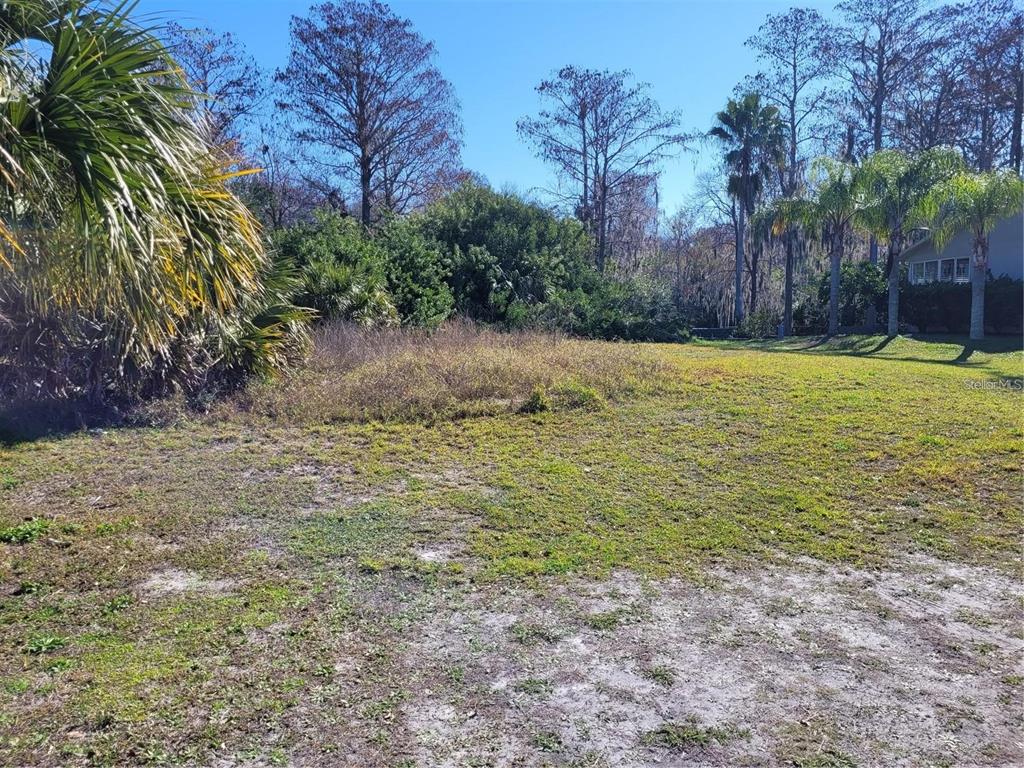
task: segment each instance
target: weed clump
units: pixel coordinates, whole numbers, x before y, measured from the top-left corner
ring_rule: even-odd
[[[675,672],[671,669],[665,666],[655,666],[643,670],[643,675],[658,685],[668,688],[674,685],[676,678]]]
[[[554,393],[560,406],[569,409],[592,410],[598,410],[604,407],[605,401],[601,394],[595,388],[576,381],[570,381],[560,385],[555,389]]]
[[[549,694],[553,689],[552,684],[546,680],[535,678],[527,678],[515,683],[514,690],[523,693],[536,696]]]
[[[518,642],[525,645],[534,645],[542,642],[550,644],[558,641],[560,637],[556,632],[549,628],[537,624],[521,622],[517,622],[510,627],[510,631],[514,639]]]
[[[33,542],[47,531],[50,525],[50,521],[43,519],[36,518],[11,527],[0,529],[0,542],[11,544],[25,544]]]
[[[25,654],[34,655],[41,655],[54,652],[63,648],[67,645],[67,638],[51,635],[37,635],[30,638],[24,647]]]
[[[585,617],[584,621],[587,626],[597,631],[609,631],[618,627],[622,622],[625,617],[625,612],[620,609],[590,614]]]
[[[526,414],[535,414],[550,411],[552,407],[552,402],[550,398],[542,387],[538,385],[534,387],[529,396],[520,408],[520,412]]]
[[[701,726],[696,718],[690,717],[681,722],[666,722],[643,737],[643,743],[647,745],[677,750],[695,747],[707,747],[714,743],[725,744],[737,738],[747,736],[746,732],[742,731],[731,726],[723,727],[707,727]]]

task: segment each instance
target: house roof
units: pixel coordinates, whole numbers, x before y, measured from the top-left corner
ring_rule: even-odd
[[[932,239],[932,235],[928,234],[915,243],[904,249],[899,255],[899,260],[903,260],[913,255],[914,252],[923,248],[925,244],[930,243]]]
[[[901,261],[913,256],[917,251],[923,249],[927,244],[931,243],[933,239],[931,233],[927,235],[915,243],[909,246],[902,251],[898,258]],[[1022,218],[1023,213],[1016,213],[999,221],[996,225],[997,227],[1005,222]],[[958,236],[962,231],[957,233],[954,237]]]

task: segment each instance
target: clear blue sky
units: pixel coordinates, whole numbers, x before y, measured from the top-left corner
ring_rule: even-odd
[[[497,188],[509,186],[524,192],[551,184],[551,171],[536,159],[515,133],[517,119],[538,109],[535,84],[566,63],[585,67],[632,70],[638,78],[651,83],[655,96],[664,108],[681,110],[685,128],[705,130],[738,81],[757,70],[756,58],[742,45],[769,13],[778,13],[793,5],[814,6],[827,13],[834,3],[764,0],[665,0],[660,2],[568,0],[562,2],[467,0],[397,0],[388,4],[400,15],[410,18],[418,31],[437,45],[439,70],[453,83],[461,103],[465,130],[464,166],[483,174]],[[312,3],[302,0],[141,0],[140,10],[190,26],[206,26],[236,34],[263,67],[270,70],[283,66],[288,56],[288,22],[291,15],[303,15]],[[663,209],[672,211],[693,189],[698,159],[693,153],[665,165],[661,187]]]

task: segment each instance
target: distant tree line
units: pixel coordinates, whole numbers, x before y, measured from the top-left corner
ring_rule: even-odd
[[[775,201],[811,194],[810,162],[821,155],[854,165],[880,150],[897,149],[912,154],[943,146],[957,150],[970,170],[1021,169],[1023,15],[1011,0],[983,0],[934,6],[918,0],[843,0],[829,18],[814,9],[795,8],[769,16],[747,43],[762,67],[739,83],[709,130],[683,129],[683,114],[663,109],[632,73],[563,66],[538,85],[539,111],[518,121],[519,134],[553,170],[555,183],[537,193],[556,213],[577,219],[591,241],[588,263],[606,279],[627,282],[637,276],[667,286],[678,313],[694,324],[742,324],[748,316],[778,317],[787,334],[794,331],[794,306],[816,299],[817,276],[832,270],[835,236],[791,221],[781,228],[769,214]],[[250,158],[266,172],[235,182],[249,204],[274,229],[302,220],[316,207],[356,216],[370,235],[389,217],[420,210],[477,177],[460,162],[461,122],[454,90],[434,65],[434,47],[382,3],[346,1],[316,5],[306,17],[293,17],[290,61],[271,78],[270,113],[250,136],[260,138]],[[660,209],[658,187],[665,159],[699,147],[720,152],[721,166],[705,173],[698,190],[684,207],[666,217]],[[844,227],[842,257],[879,262],[880,237],[873,228]],[[227,84],[247,58],[230,39],[207,33]],[[881,269],[888,280],[896,256],[888,240]],[[209,67],[195,67],[195,80],[205,82]],[[877,308],[871,303],[863,320],[874,323]],[[230,111],[231,97],[214,100]],[[249,121],[249,115],[235,107],[238,120]]]
[[[252,83],[251,60],[234,38],[208,30],[169,29],[171,44],[201,94],[194,105],[199,123],[218,127],[225,147],[237,160],[263,169],[233,181],[236,192],[264,222],[273,253],[299,270],[301,285],[294,300],[324,316],[364,323],[434,325],[455,313],[508,327],[542,325],[605,338],[683,338],[686,323],[668,284],[616,265],[631,260],[639,267],[647,249],[656,248],[657,164],[685,143],[678,114],[662,112],[644,84],[635,84],[630,73],[564,68],[536,89],[550,107],[519,123],[520,134],[557,167],[566,185],[547,206],[490,190],[482,179],[460,165],[461,125],[455,92],[434,65],[435,48],[383,3],[346,1],[315,5],[307,16],[292,18],[289,63],[246,94],[240,84]],[[566,129],[567,109],[573,112],[573,127]]]
[[[970,170],[984,172],[1005,169],[1020,176],[1024,72],[1022,65],[1024,14],[1011,0],[990,0],[933,6],[914,0],[848,0],[837,5],[834,21],[813,10],[796,8],[768,18],[746,45],[757,52],[764,68],[737,86],[737,95],[718,116],[709,136],[723,146],[723,173],[711,180],[693,208],[706,227],[732,229],[735,256],[732,323],[761,310],[780,316],[787,334],[793,331],[793,304],[802,288],[803,300],[814,301],[814,287],[824,259],[834,260],[838,249],[841,256],[864,253],[872,265],[879,259],[879,227],[838,225],[840,230],[801,228],[792,220],[780,230],[769,213],[773,200],[814,196],[814,180],[807,175],[812,159],[823,155],[855,166],[886,150],[900,150],[909,158],[939,147],[954,148]],[[898,253],[911,233],[901,229],[889,248],[882,270],[890,285],[899,285]],[[871,303],[860,321],[874,323],[876,307]],[[754,217],[760,207],[766,215]]]
[[[461,112],[454,89],[437,68],[435,47],[378,0],[323,2],[291,20],[289,59],[275,73],[263,72],[234,35],[172,25],[155,32],[134,22],[132,7],[95,0],[20,0],[0,5],[4,86],[0,99],[0,388],[9,392],[128,398],[225,384],[290,366],[301,357],[307,322],[336,316],[361,323],[435,325],[455,313],[507,327],[539,325],[602,338],[679,339],[694,325],[736,325],[751,334],[817,316],[832,330],[855,308],[869,324],[884,314],[892,333],[901,314],[898,253],[926,225],[940,244],[959,229],[971,233],[978,283],[971,286],[971,334],[983,333],[988,233],[998,218],[1020,208],[1021,127],[1024,104],[1024,20],[1012,0],[927,5],[921,0],[842,0],[831,17],[800,7],[767,18],[748,44],[762,66],[735,87],[708,128],[686,129],[680,112],[663,109],[633,73],[564,65],[537,85],[538,110],[516,124],[521,137],[553,171],[553,183],[530,199],[495,191],[461,162]],[[658,188],[667,159],[700,148],[717,158],[686,205],[665,216]]]

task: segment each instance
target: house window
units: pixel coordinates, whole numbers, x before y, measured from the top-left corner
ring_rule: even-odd
[[[940,280],[948,282],[969,282],[969,258],[953,258],[937,260],[914,262],[910,263],[910,283],[915,284],[922,284]]]
[[[968,282],[969,278],[969,258],[956,258],[955,273],[955,282]]]

